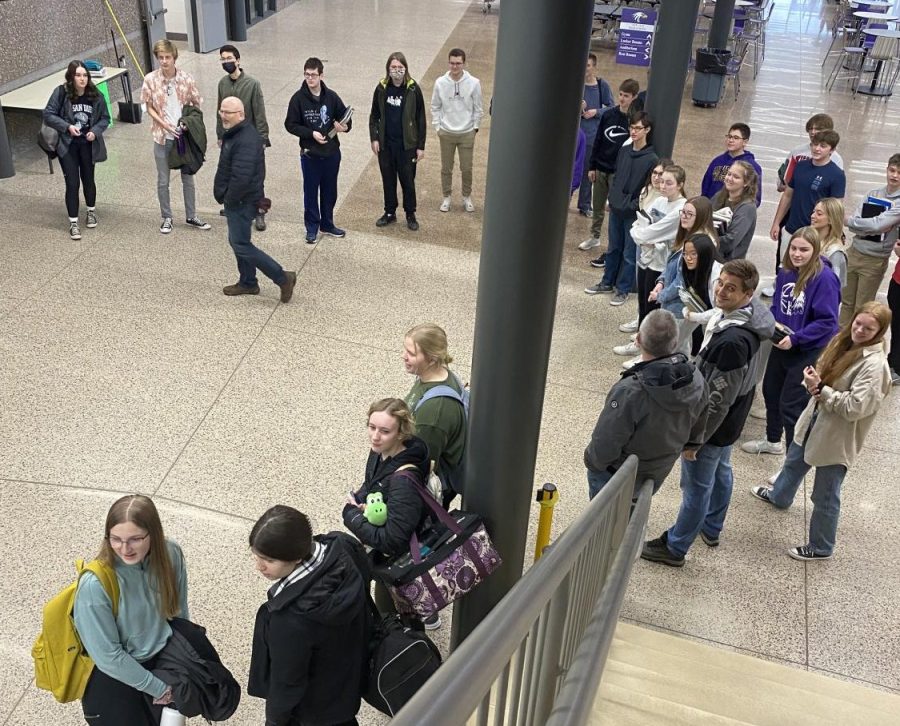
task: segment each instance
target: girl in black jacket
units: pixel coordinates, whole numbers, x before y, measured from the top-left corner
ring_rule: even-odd
[[[353,549],[360,545],[343,532],[313,537],[308,517],[292,507],[278,504],[263,514],[251,531],[249,541],[258,571],[274,583],[256,617],[247,693],[266,700],[266,726],[348,726],[357,724],[355,716],[360,706],[360,691],[367,660],[369,610],[363,577],[355,562]]]
[[[56,150],[65,179],[66,189],[65,199],[69,220],[70,239],[81,240],[81,232],[78,224],[79,204],[79,181],[83,184],[87,211],[85,223],[88,228],[96,228],[98,221],[95,210],[96,198],[96,187],[94,179],[94,163],[105,161],[107,156],[102,134],[109,125],[110,119],[105,100],[91,80],[89,72],[82,61],[74,60],[68,65],[65,75],[65,83],[55,89],[43,112],[43,122],[59,133],[59,139]]]
[[[377,565],[409,552],[411,534],[422,532],[428,515],[428,510],[412,479],[422,484],[429,473],[430,463],[426,444],[414,435],[415,429],[412,413],[402,399],[386,398],[372,404],[367,417],[368,435],[372,447],[366,465],[364,482],[358,490],[349,494],[343,513],[344,525],[365,545],[370,548],[373,563]],[[387,508],[387,517],[384,524],[374,524],[365,517],[367,496],[374,493],[380,493]],[[395,608],[388,592],[381,583],[376,582],[375,600],[381,612],[392,612]],[[438,618],[428,626],[439,627]]]

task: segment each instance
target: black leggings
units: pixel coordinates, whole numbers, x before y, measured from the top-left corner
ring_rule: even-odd
[[[79,211],[79,184],[83,185],[85,201],[88,207],[94,207],[96,203],[96,187],[94,177],[94,164],[92,156],[92,143],[73,140],[64,156],[58,157],[65,179],[66,190],[65,198],[69,218],[77,218]]]
[[[95,667],[89,679],[81,701],[85,722],[92,726],[158,726],[162,712],[162,706],[153,705],[151,696],[135,689],[104,673]],[[154,666],[155,658],[141,664],[149,670]]]
[[[793,349],[786,351],[777,348],[773,348],[769,357],[763,382],[763,391],[766,407],[766,437],[769,442],[775,443],[781,440],[782,430],[785,435],[785,449],[793,442],[795,424],[809,401],[809,394],[803,383],[803,372],[804,368],[815,363],[822,349],[804,350]]]
[[[660,308],[658,303],[649,301],[648,297],[661,273],[649,268],[642,268],[638,265],[637,270],[637,292],[638,300],[639,324],[652,311]]]

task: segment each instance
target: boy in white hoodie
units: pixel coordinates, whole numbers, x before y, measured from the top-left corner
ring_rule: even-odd
[[[448,58],[449,71],[436,80],[431,103],[432,122],[440,141],[441,157],[441,176],[443,199],[440,209],[444,213],[450,210],[454,154],[458,150],[462,181],[463,204],[468,213],[476,210],[471,199],[474,141],[483,114],[481,86],[480,81],[465,70],[466,54],[462,49],[454,48],[449,51]]]

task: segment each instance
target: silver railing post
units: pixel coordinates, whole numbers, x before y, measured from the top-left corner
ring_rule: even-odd
[[[542,651],[534,712],[534,724],[543,725],[549,716],[563,674],[561,658],[563,643],[563,637],[569,612],[571,575],[568,575],[561,583],[550,604],[547,626],[544,635],[544,642]]]

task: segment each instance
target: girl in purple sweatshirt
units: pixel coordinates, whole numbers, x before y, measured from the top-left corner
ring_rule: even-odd
[[[803,369],[814,363],[825,346],[838,331],[838,314],[840,302],[840,283],[827,258],[821,256],[821,242],[813,227],[804,227],[794,232],[777,277],[771,310],[776,322],[776,332],[763,383],[763,391],[766,407],[766,439],[746,442],[740,448],[749,453],[783,454],[786,447],[780,443],[783,431],[787,446],[793,441],[794,427],[809,398],[809,394],[803,384]]]

